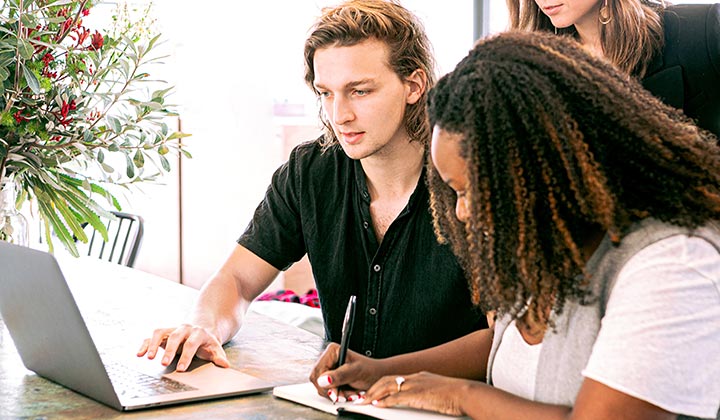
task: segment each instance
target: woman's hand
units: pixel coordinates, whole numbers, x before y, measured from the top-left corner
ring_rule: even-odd
[[[464,379],[453,378],[424,372],[411,375],[397,376],[385,376],[375,383],[366,393],[364,404],[371,403],[379,407],[390,407],[399,405],[456,416],[464,415],[461,405],[462,399],[467,397],[467,386],[471,381]]]
[[[310,380],[315,386],[319,394],[330,398],[333,402],[362,399],[363,393],[358,391],[365,390],[378,380],[386,372],[382,372],[382,364],[380,360],[368,358],[350,350],[347,351],[345,364],[333,370],[337,363],[340,345],[334,343],[330,343],[312,370]]]

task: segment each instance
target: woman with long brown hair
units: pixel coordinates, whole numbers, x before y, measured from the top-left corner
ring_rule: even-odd
[[[670,5],[664,0],[507,0],[510,18],[510,29],[549,32],[572,37],[595,54],[605,58],[624,72],[639,78],[647,89],[671,106],[681,109],[701,127],[705,128],[720,136],[720,4]]]
[[[679,111],[658,101],[634,80],[565,38],[517,31],[481,41],[453,71],[442,78],[430,93],[429,114],[433,129],[429,175],[431,206],[439,237],[449,242],[466,268],[477,304],[498,311],[494,332],[480,331],[432,349],[375,361],[351,352],[345,365],[335,369],[338,345],[330,345],[311,376],[335,387],[347,384],[357,390],[368,388],[364,401],[383,407],[401,405],[482,419],[629,419],[720,418],[720,232],[716,221],[720,215],[720,149],[711,133],[699,129]]]

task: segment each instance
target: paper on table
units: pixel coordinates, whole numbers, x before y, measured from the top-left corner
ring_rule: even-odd
[[[358,405],[351,402],[334,404],[327,398],[318,395],[316,390],[311,382],[275,387],[272,394],[277,397],[299,403],[330,414],[338,414],[338,409],[341,408],[346,412],[358,413],[379,419],[386,420],[404,420],[408,419],[419,420],[433,420],[456,419],[460,418],[436,413],[409,408],[381,408],[370,405]],[[468,417],[459,417],[463,419]]]

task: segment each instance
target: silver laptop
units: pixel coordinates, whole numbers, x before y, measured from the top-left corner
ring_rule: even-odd
[[[0,241],[0,312],[25,366],[39,375],[116,409],[125,411],[170,404],[262,392],[272,389],[273,384],[230,368],[220,368],[206,361],[194,360],[187,372],[175,372],[174,365],[165,368],[158,362],[136,357],[135,355],[100,354],[55,258],[48,253]],[[112,356],[122,360],[111,360]]]

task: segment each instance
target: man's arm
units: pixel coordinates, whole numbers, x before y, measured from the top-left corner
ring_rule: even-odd
[[[160,346],[166,350],[161,363],[168,366],[180,349],[181,355],[177,364],[177,371],[185,371],[194,356],[211,361],[219,366],[225,367],[229,366],[222,344],[230,340],[240,328],[246,311],[251,302],[272,282],[280,271],[241,245],[237,245],[229,257],[216,273],[203,285],[188,323],[175,328],[164,328],[155,330],[151,339],[145,339],[137,355],[154,359]]]

